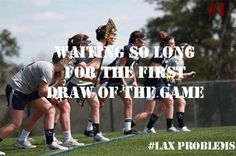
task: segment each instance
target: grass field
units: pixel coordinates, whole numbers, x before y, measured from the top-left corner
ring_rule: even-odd
[[[143,134],[124,138],[120,132],[106,133],[104,135],[112,139],[112,141],[107,143],[102,143],[94,144],[93,139],[85,137],[82,134],[74,135],[74,137],[87,144],[88,146],[81,148],[72,149],[69,151],[56,155],[64,155],[73,156],[77,155],[84,156],[102,156],[106,155],[115,156],[127,156],[136,155],[140,156],[157,155],[174,155],[172,156],[184,155],[188,156],[193,155],[207,155],[205,156],[214,155],[214,156],[221,155],[225,155],[227,156],[236,155],[236,149],[232,150],[199,150],[191,151],[183,149],[181,150],[177,150],[177,146],[178,142],[215,142],[219,141],[226,142],[236,142],[236,126],[232,127],[220,127],[204,128],[200,128],[192,129],[192,133],[169,133],[163,130],[159,130],[156,134]],[[0,143],[0,150],[6,152],[7,155],[12,156],[22,155],[26,156],[33,155],[33,156],[40,155],[46,155],[51,154],[56,152],[51,150],[46,149],[42,141],[42,137],[33,137],[34,141],[34,144],[38,145],[36,149],[18,149],[14,147],[15,142],[15,138],[8,139]],[[150,142],[158,142],[162,145],[164,141],[165,142],[175,142],[174,145],[175,150],[156,150],[154,149],[149,151],[148,146]]]

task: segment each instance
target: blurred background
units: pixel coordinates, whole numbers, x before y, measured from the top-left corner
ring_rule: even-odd
[[[181,85],[204,86],[204,99],[186,99],[187,103],[186,114],[186,123],[190,128],[197,127],[219,126],[236,125],[235,115],[236,113],[236,1],[228,0],[135,0],[127,0],[114,1],[102,0],[95,2],[92,0],[79,0],[75,1],[55,0],[38,0],[32,1],[0,0],[0,106],[0,126],[8,121],[6,101],[4,93],[5,86],[9,78],[25,65],[33,61],[42,60],[51,60],[52,53],[55,51],[55,46],[66,46],[68,38],[77,33],[81,32],[89,35],[94,43],[96,42],[95,37],[95,29],[99,26],[106,23],[108,18],[112,18],[116,23],[118,28],[116,45],[120,46],[127,44],[130,33],[135,30],[142,30],[148,37],[147,46],[159,45],[158,31],[162,30],[166,31],[176,38],[176,44],[186,42],[192,44],[195,48],[195,57],[186,61],[187,71],[197,71],[197,77],[183,82]],[[114,131],[121,130],[123,126],[123,102],[117,97],[114,99],[108,99],[107,104],[101,112],[101,127],[103,131]],[[72,132],[82,132],[86,125],[89,111],[88,104],[83,110],[74,102],[72,102]],[[144,99],[134,99],[134,105],[133,116],[144,110]],[[157,128],[165,128],[165,120],[164,113],[157,125]],[[39,123],[33,133],[41,133],[43,127]],[[141,65],[146,65],[150,58],[142,59]],[[146,122],[145,121],[136,128],[141,130]],[[27,107],[25,119],[30,113],[30,109]],[[113,59],[107,59],[105,63],[109,63]],[[140,85],[144,80],[140,79]],[[56,129],[60,130],[59,125]]]

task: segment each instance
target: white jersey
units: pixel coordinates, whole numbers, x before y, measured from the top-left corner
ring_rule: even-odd
[[[8,83],[11,87],[25,94],[29,94],[37,90],[38,90],[39,85],[40,81],[43,81],[49,85],[52,83],[54,76],[55,70],[54,72],[54,67],[53,63],[45,61],[38,61],[28,65],[21,70],[10,79]]]

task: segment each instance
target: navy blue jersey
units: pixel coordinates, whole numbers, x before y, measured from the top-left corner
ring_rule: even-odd
[[[74,66],[75,65],[76,65],[82,62],[85,62],[87,64],[91,62],[94,58],[75,58]]]
[[[131,44],[127,44],[129,45],[124,46],[124,48],[120,51],[124,53],[124,57],[127,58],[127,61],[125,65],[126,66],[133,68],[139,63],[140,59],[139,55],[137,56],[136,56],[130,51],[132,46],[134,45]],[[122,82],[121,78],[110,78],[109,81],[111,83],[122,83]],[[121,58],[116,58],[113,62],[108,65],[109,66],[118,66]],[[111,74],[108,75],[111,76]]]
[[[165,82],[167,85],[167,80],[164,78],[149,78],[149,71],[147,71],[147,73],[145,77],[145,80],[144,85],[147,86],[155,86],[162,82]],[[169,59],[170,58],[161,57],[163,58],[156,58],[153,56],[150,61],[149,64],[150,67],[152,63],[156,63],[161,64],[159,65],[165,68],[167,63]],[[162,54],[162,49],[160,49],[160,50]]]
[[[130,50],[133,45],[131,44],[129,44],[125,46],[124,47],[121,51],[121,53],[124,53],[124,57],[127,58],[127,64],[126,62],[125,66],[134,67],[135,67],[135,65],[139,63],[140,57],[138,56],[134,56],[136,55],[132,54]],[[115,66],[119,65],[120,58],[116,58],[112,63],[107,66]]]

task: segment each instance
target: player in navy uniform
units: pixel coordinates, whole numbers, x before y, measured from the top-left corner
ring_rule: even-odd
[[[124,45],[123,53],[124,51],[124,56],[120,58],[117,58],[110,64],[107,66],[121,66],[125,67],[126,66],[130,67],[133,71],[133,81],[132,85],[137,87],[137,82],[136,77],[134,71],[134,67],[138,64],[139,60],[139,55],[135,55],[131,52],[131,48],[135,48],[137,50],[144,45],[144,36],[142,32],[138,31],[135,31],[131,33],[129,40],[129,44],[125,46]],[[132,114],[133,101],[130,95],[126,96],[125,98],[125,93],[123,89],[123,86],[127,86],[127,83],[124,77],[120,78],[114,78],[110,77],[103,85],[106,84],[107,87],[111,86],[118,87],[118,94],[122,100],[124,104],[124,120],[125,118],[123,133],[126,134],[135,134],[138,132],[131,128]],[[100,103],[100,107],[103,107],[107,98],[99,98]],[[103,81],[102,79],[101,77],[101,81]]]
[[[155,133],[155,129],[153,127],[154,123],[155,123],[162,112],[166,112],[166,115],[167,131],[174,132],[180,132],[173,125],[173,115],[174,109],[173,105],[174,103],[174,99],[172,95],[171,96],[172,91],[171,90],[169,91],[170,95],[168,98],[162,98],[160,95],[160,89],[163,87],[167,87],[174,86],[165,78],[148,78],[148,74],[147,76],[144,85],[147,86],[155,86],[155,90],[154,95],[155,93],[155,98],[153,99],[146,99],[145,110],[146,111],[142,112],[135,116],[132,126],[133,126],[137,125],[135,124],[146,118],[151,114],[150,119],[147,125],[144,129],[144,132],[148,133],[149,132]],[[175,42],[174,38],[170,36],[166,33],[164,32],[160,32],[160,37],[162,41],[160,44],[161,48],[160,51],[162,52],[164,47],[167,46],[174,48],[175,44]],[[161,57],[163,58],[155,58],[153,57],[150,62],[150,66],[154,66],[155,67],[161,66],[165,68],[169,60],[169,58]],[[185,108],[185,104],[178,100],[176,100],[176,103],[180,109]],[[158,108],[157,112],[153,113],[154,108],[155,108],[156,103],[155,99],[160,101],[160,105]],[[189,73],[184,73],[184,77],[190,76],[194,75],[194,71]],[[176,77],[178,77],[178,73],[176,73]],[[178,114],[177,118],[179,122]]]
[[[186,106],[186,102],[183,96],[177,97],[173,96],[174,101],[174,105],[176,105],[176,119],[177,117],[179,131],[184,132],[190,132],[191,130],[185,125],[184,118],[185,110]],[[186,57],[190,51],[189,47],[187,50],[187,47],[192,46],[186,43],[181,43],[183,44],[179,44],[179,46],[183,47],[184,54],[182,59],[180,56],[176,55],[170,58],[167,64],[168,66],[173,67],[184,66],[184,61],[188,58]],[[191,71],[191,72],[183,74],[183,78],[170,79],[169,81],[168,81],[171,86],[177,86],[178,83],[182,81],[182,79],[189,77],[195,77],[196,73],[195,71]],[[160,105],[156,113],[157,114],[159,115],[168,110],[165,110],[165,106],[161,105]]]
[[[85,97],[79,100],[84,102],[85,99],[88,103],[89,103],[91,108],[91,112],[90,114],[91,118],[92,126],[94,130],[93,136],[95,141],[109,141],[109,138],[104,137],[100,131],[99,125],[100,123],[99,101],[97,95],[97,94],[94,89],[94,85],[99,82],[96,78],[86,77],[82,77],[78,78],[74,75],[68,82],[68,95],[70,95],[73,86],[77,87],[77,88],[81,98],[82,96],[82,92],[80,88],[84,87],[90,90],[90,97]],[[82,34],[78,34],[69,39],[68,44],[68,50],[71,51],[73,46],[77,47],[77,48],[80,52],[80,46],[89,46],[89,39],[87,35]],[[75,67],[79,67],[83,68],[88,67],[93,67],[97,70],[99,62],[97,62],[101,59],[93,58],[89,58],[87,54],[89,53],[86,53],[86,57],[84,58],[76,58],[74,63]]]
[[[96,32],[96,38],[98,42],[96,44],[96,48],[102,50],[101,54],[104,55],[105,55],[105,46],[113,45],[116,38],[116,31],[111,31],[108,38],[105,38],[105,36],[107,29],[106,25],[102,25],[98,27],[95,32]],[[91,119],[93,115],[94,114],[90,114],[92,115],[88,120],[87,126],[85,130],[84,131],[84,135],[90,137],[94,137],[94,129],[93,124]],[[89,62],[88,65],[93,67],[99,72],[97,72],[97,76],[100,72],[98,71],[100,66],[100,65],[102,66],[103,61],[101,59],[103,58],[99,56],[94,58],[93,61]],[[101,105],[100,103],[99,101],[99,105]]]

